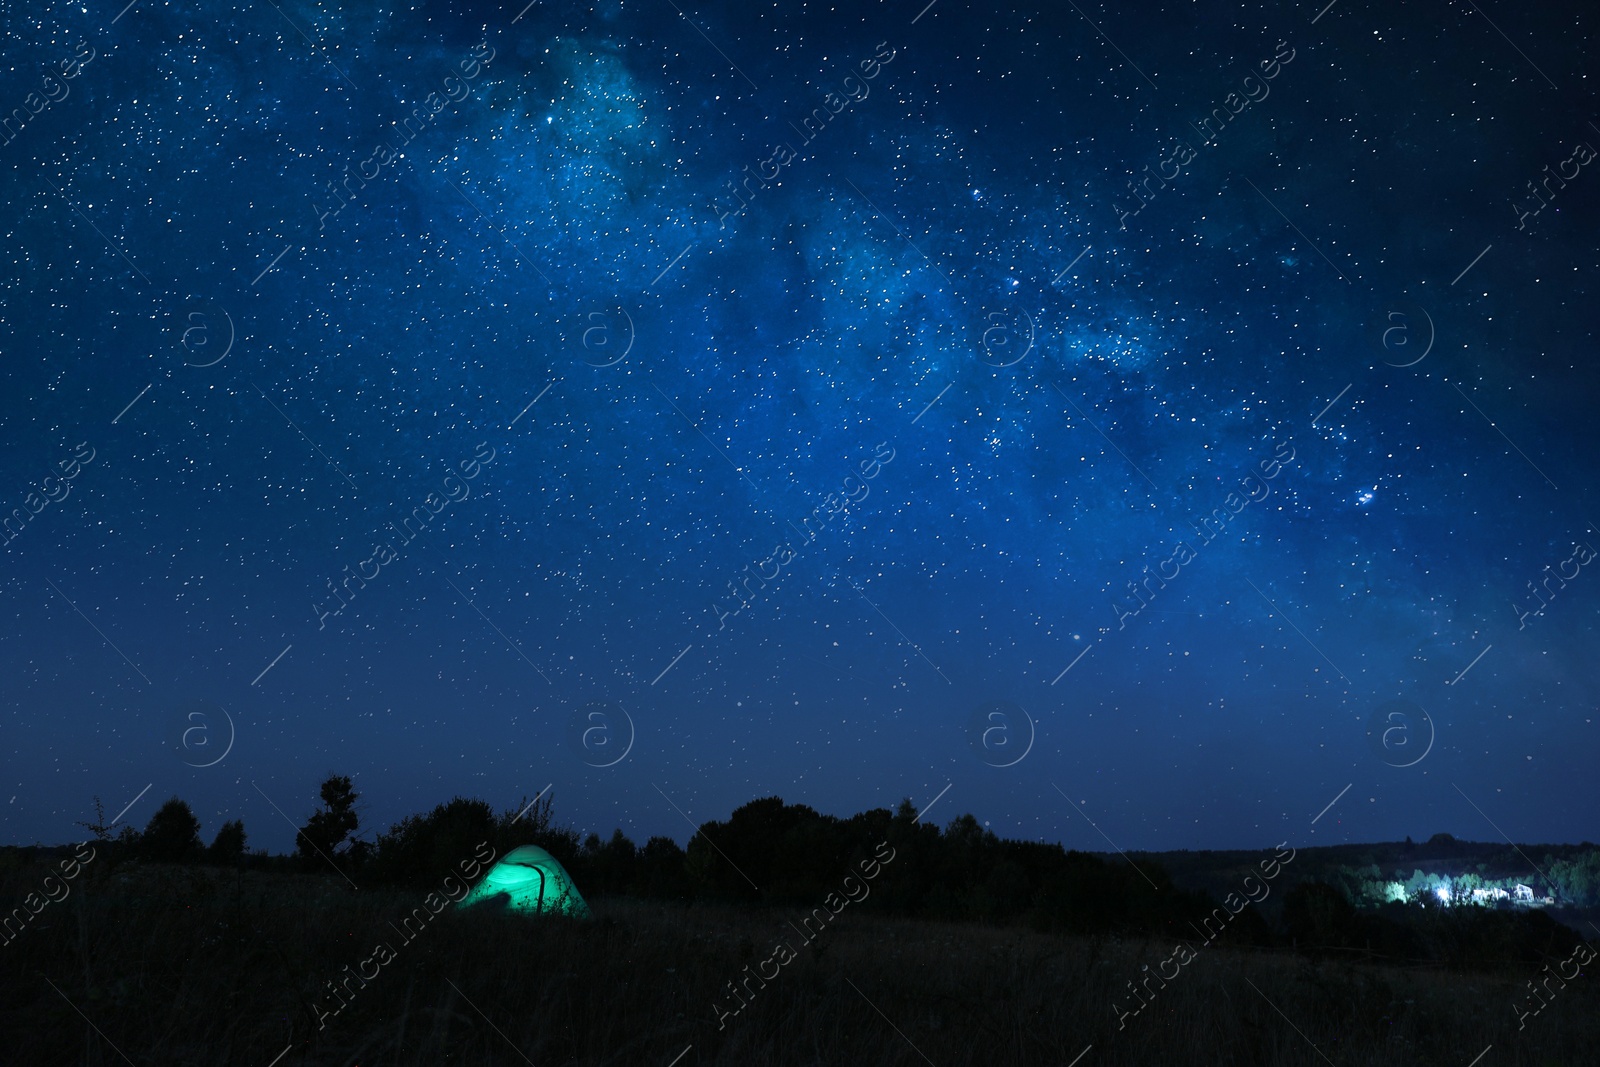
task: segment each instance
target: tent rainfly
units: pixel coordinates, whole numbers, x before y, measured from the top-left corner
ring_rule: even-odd
[[[555,858],[539,846],[525,845],[508,852],[460,902],[458,908],[486,903],[498,905],[512,911],[559,914],[577,918],[591,918],[590,909],[565,870]]]

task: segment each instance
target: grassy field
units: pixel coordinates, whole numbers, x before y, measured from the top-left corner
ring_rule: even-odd
[[[1138,1015],[1117,1016],[1136,1005],[1127,987],[1172,955],[1173,943],[1061,937],[1020,930],[887,919],[846,909],[809,945],[791,927],[803,914],[599,899],[588,923],[451,909],[398,929],[425,894],[350,886],[322,876],[127,866],[99,879],[80,877],[65,900],[49,904],[1,950],[0,1062],[9,1064],[268,1065],[568,1065],[968,1065],[1385,1065],[1467,1067],[1491,1044],[1479,1067],[1596,1063],[1600,1017],[1590,977],[1569,980],[1519,1032],[1516,1013],[1538,968],[1455,972],[1314,961],[1286,953],[1236,950],[1221,943],[1199,950]],[[734,1006],[726,987],[768,956],[781,938],[798,949],[795,957],[719,1030],[714,1004]],[[6,900],[23,899],[37,871],[4,877]],[[328,985],[363,968],[371,981],[349,980],[342,1003]],[[379,942],[394,952],[375,960]]]

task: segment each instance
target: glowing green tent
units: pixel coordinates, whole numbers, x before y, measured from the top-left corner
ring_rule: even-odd
[[[491,868],[458,906],[465,907],[486,903],[502,906],[508,910],[558,914],[581,918],[591,918],[590,909],[565,870],[556,859],[540,847],[528,845],[513,849]]]

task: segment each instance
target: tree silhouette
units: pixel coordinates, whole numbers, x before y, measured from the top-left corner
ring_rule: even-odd
[[[105,822],[103,803],[97,795],[92,798],[96,816],[94,822],[84,821],[77,821],[77,825],[89,830],[96,840],[103,842],[108,842],[112,841],[111,824]]]
[[[186,802],[174,796],[164,804],[152,817],[140,839],[140,852],[144,857],[157,862],[180,862],[198,857],[202,849],[199,833],[199,822]]]
[[[246,851],[246,834],[241,820],[233,820],[223,824],[216,835],[208,851],[209,857],[213,862],[229,865],[234,865],[241,861]]]
[[[350,776],[331,775],[321,784],[320,791],[323,806],[310,816],[297,837],[297,847],[300,855],[307,860],[315,860],[321,857],[331,858],[358,828],[359,819],[353,807],[359,795],[354,791]]]

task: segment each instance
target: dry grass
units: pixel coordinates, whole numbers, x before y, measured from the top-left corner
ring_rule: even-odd
[[[660,1065],[700,1065],[1066,1065],[1092,1044],[1078,1066],[1207,1064],[1466,1067],[1491,1043],[1485,1066],[1593,1063],[1600,1018],[1588,978],[1577,978],[1519,1035],[1514,1012],[1532,972],[1463,974],[1309,962],[1290,955],[1207,948],[1120,1033],[1111,1004],[1129,999],[1124,984],[1171,953],[1171,944],[1060,937],[1022,931],[899,920],[846,911],[719,1032],[712,1004],[727,1003],[726,984],[785,937],[799,949],[789,913],[593,900],[597,920],[589,923],[446,911],[407,945],[389,926],[421,901],[418,894],[349,887],[318,877],[123,868],[107,880],[77,882],[71,899],[48,907],[3,953],[0,1062],[26,1064],[253,1065],[299,1065]],[[377,941],[391,942],[399,955],[320,1032],[309,1005],[325,982],[369,955]],[[22,899],[28,878],[7,877],[5,900]]]

